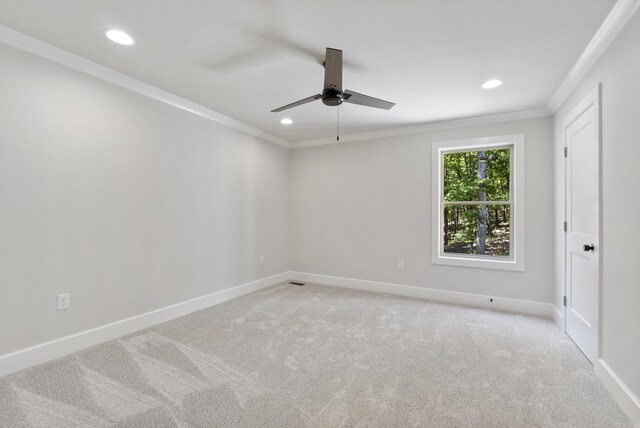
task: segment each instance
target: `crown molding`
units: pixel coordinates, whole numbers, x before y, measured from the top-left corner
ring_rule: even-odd
[[[291,148],[299,148],[322,145],[356,141],[421,133],[449,129],[503,122],[550,116],[552,114],[545,108],[535,109],[506,113],[435,122],[426,123],[418,125],[395,128],[340,136],[340,142],[336,141],[335,137],[331,137],[293,142]]]
[[[637,10],[640,5],[640,0],[618,0],[605,20],[571,70],[547,104],[547,109],[554,114],[586,75],[591,68],[599,58]]]
[[[87,74],[207,119],[287,148],[297,148],[337,143],[333,137],[292,142],[183,98],[153,86],[22,33],[0,24],[0,42]],[[556,112],[640,6],[640,0],[618,0],[601,26],[545,108],[515,112],[427,123],[423,124],[341,136],[341,142],[346,142],[413,134],[438,130],[547,116]]]
[[[190,101],[146,83],[62,49],[2,25],[0,25],[0,42],[92,76],[180,109],[245,133],[284,147],[291,148],[291,142],[198,104]]]

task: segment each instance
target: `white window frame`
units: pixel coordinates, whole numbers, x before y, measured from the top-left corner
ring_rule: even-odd
[[[525,271],[525,207],[524,203],[525,187],[524,183],[525,173],[524,148],[525,138],[524,134],[476,138],[461,140],[436,142],[432,142],[432,263],[435,264],[504,270]],[[443,156],[447,153],[465,151],[475,151],[481,148],[490,149],[511,147],[510,190],[511,218],[510,257],[444,253],[443,237],[444,229],[442,224],[444,213],[444,189]]]

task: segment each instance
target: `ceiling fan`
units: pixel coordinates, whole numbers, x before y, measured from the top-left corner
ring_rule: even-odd
[[[328,106],[338,106],[344,102],[370,107],[389,110],[396,104],[369,96],[348,90],[342,90],[342,50],[327,47],[324,65],[325,69],[324,84],[324,88],[321,94],[317,94],[272,110],[272,112],[278,112],[321,99],[324,104]]]

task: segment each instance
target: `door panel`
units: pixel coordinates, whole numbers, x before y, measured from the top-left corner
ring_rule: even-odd
[[[572,225],[572,232],[589,235],[597,231],[597,208],[598,204],[597,195],[597,153],[593,153],[594,145],[593,139],[594,135],[593,112],[591,107],[569,129],[571,150],[568,158],[573,186],[571,194],[571,208],[569,219]],[[575,127],[581,127],[575,131],[571,128]]]
[[[594,283],[591,279],[593,275],[591,261],[581,255],[576,253],[572,253],[571,266],[571,274],[572,280],[571,285],[572,289],[569,294],[571,298],[569,309],[585,323],[587,327],[591,328],[595,323],[595,312],[590,298],[597,290],[593,287]]]

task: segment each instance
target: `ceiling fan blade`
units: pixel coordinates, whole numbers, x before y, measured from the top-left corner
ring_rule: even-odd
[[[278,112],[295,107],[301,105],[317,100],[322,98],[322,95],[318,94],[303,99],[286,105],[273,110],[270,112]]]
[[[342,70],[343,66],[342,61],[342,50],[335,49],[326,47],[326,51],[325,64],[324,63],[325,68],[324,89],[333,89],[338,91],[342,91]]]
[[[365,106],[388,110],[395,106],[395,103],[379,99],[349,90],[345,90],[343,96],[344,102]]]

